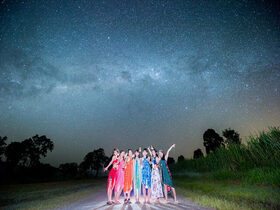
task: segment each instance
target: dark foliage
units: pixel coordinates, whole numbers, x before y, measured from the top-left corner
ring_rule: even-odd
[[[63,163],[65,164],[61,164],[59,165],[59,169],[62,173],[64,175],[62,176],[66,178],[71,177],[76,177],[78,173],[78,164],[76,163]]]
[[[184,156],[182,155],[179,156],[177,161],[180,162],[185,160]]]
[[[202,151],[199,147],[199,149],[195,150],[193,156],[194,159],[197,159],[204,156]]]
[[[80,164],[79,168],[85,173],[88,171],[93,172],[91,171],[95,170],[95,176],[98,176],[98,174],[100,170],[108,160],[108,157],[106,156],[103,148],[100,148],[98,149],[88,153],[84,158],[82,163]]]
[[[6,145],[7,136],[6,138],[6,136],[2,137],[0,135],[0,162],[2,162],[2,156],[4,155],[7,143]]]
[[[175,163],[175,159],[171,157],[168,157],[167,164],[170,165]]]
[[[214,129],[208,129],[203,135],[204,145],[206,149],[206,153],[209,154],[211,152],[213,152],[218,148],[222,146],[224,146],[224,139],[217,133],[216,133]]]
[[[235,143],[233,144],[239,144],[240,146],[241,142],[241,139],[239,133],[234,130],[230,128],[226,129],[222,132],[222,133],[225,138],[225,143],[228,145]]]
[[[33,167],[39,164],[40,164],[40,159],[43,155],[45,158],[48,151],[52,151],[54,147],[53,142],[44,135],[42,136],[41,136],[36,135],[31,138],[25,140],[21,142],[12,142],[7,146],[5,150],[5,154],[7,162],[13,166],[22,166]]]

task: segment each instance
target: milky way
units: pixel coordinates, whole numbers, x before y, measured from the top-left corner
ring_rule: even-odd
[[[121,149],[144,147],[151,144],[158,148],[166,149],[173,141],[178,145],[172,155],[176,157],[181,154],[190,158],[195,149],[203,147],[202,133],[209,128],[213,128],[220,133],[224,129],[230,127],[240,132],[245,143],[247,136],[272,126],[280,126],[280,21],[279,4],[261,1],[257,4],[253,1],[125,1],[45,1],[41,0],[27,1],[7,1],[1,0],[0,8],[0,136],[8,136],[10,141],[20,141],[37,134],[46,135],[54,141],[56,149],[43,161],[55,164],[73,161],[80,162],[84,155],[93,149],[103,147],[108,155],[115,146]]]

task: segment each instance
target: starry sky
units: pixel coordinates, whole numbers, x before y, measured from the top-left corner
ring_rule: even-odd
[[[239,132],[245,142],[249,134],[254,134],[271,126],[280,126],[280,14],[279,4],[269,1],[230,0],[220,1],[191,0],[179,1],[155,0],[113,1],[85,0],[81,1],[63,0],[52,1],[36,0],[23,1],[15,0],[0,0],[0,136],[8,136],[10,141],[21,141],[36,134],[45,135],[53,140],[55,145],[54,151],[43,161],[56,165],[65,162],[80,162],[86,153],[102,146],[109,155],[114,147],[122,149],[145,147],[152,144],[157,148],[166,150],[172,143],[178,144],[170,156],[176,157],[181,154],[190,158],[196,148],[203,148],[202,133],[211,127],[221,134],[222,130],[231,127]]]

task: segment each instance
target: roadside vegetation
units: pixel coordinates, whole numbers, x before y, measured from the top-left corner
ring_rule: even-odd
[[[255,136],[250,136],[246,144],[237,143],[232,142],[227,144],[222,145],[210,152],[205,156],[201,155],[195,156],[194,154],[194,159],[179,161],[170,168],[174,171],[175,178],[175,182],[181,192],[194,201],[200,204],[220,209],[280,209],[280,129],[275,127],[271,127],[266,132],[262,132]]]

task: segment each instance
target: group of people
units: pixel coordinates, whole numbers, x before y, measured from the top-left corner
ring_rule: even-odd
[[[144,203],[151,203],[151,197],[156,202],[160,202],[160,197],[165,197],[165,200],[168,201],[168,192],[172,191],[173,193],[175,202],[177,202],[176,193],[173,183],[171,174],[167,164],[169,153],[175,146],[175,143],[167,150],[166,154],[161,150],[157,151],[153,146],[143,149],[141,157],[141,148],[133,152],[130,148],[127,152],[114,149],[112,159],[108,166],[103,170],[107,171],[110,166],[113,165],[109,173],[107,187],[107,191],[108,199],[107,204],[110,205],[114,203],[116,204],[120,204],[120,196],[123,190],[124,196],[124,203],[128,204],[131,203],[130,196],[132,189],[137,203],[140,203],[141,192],[143,191]],[[111,198],[114,191],[114,202]],[[149,152],[150,156],[147,156]]]

